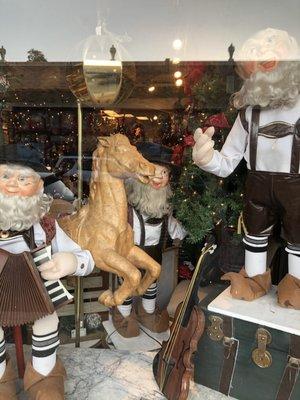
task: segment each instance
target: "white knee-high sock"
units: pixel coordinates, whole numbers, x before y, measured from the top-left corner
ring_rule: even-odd
[[[289,274],[297,278],[298,279],[300,279],[300,248],[289,243],[287,244],[286,250],[288,253],[288,270]]]
[[[152,283],[142,297],[142,303],[143,307],[147,313],[153,313],[155,310],[156,301],[157,293],[157,283],[155,282],[153,283]]]
[[[129,316],[130,314],[131,313],[133,300],[132,297],[130,297],[125,300],[123,304],[117,306],[117,307],[119,311],[122,315],[125,318]]]
[[[4,374],[6,367],[6,353],[4,336],[4,332],[2,328],[0,326],[0,381]]]
[[[248,276],[251,277],[265,273],[267,268],[267,253],[268,237],[266,236],[262,237],[258,236],[246,235],[243,240],[245,249],[245,269]]]
[[[56,363],[56,352],[59,344],[58,329],[58,323],[59,321],[56,312],[52,314],[40,319],[35,322],[33,326],[32,345],[32,364],[34,369],[39,373],[46,376],[51,372],[54,367]]]

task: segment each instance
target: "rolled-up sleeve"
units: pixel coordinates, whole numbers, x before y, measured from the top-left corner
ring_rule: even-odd
[[[176,218],[171,215],[170,215],[168,219],[168,232],[170,236],[173,240],[176,239],[183,240],[187,234],[187,232],[181,224]]]
[[[53,253],[60,252],[69,252],[73,253],[76,257],[78,262],[76,272],[73,274],[77,276],[82,276],[89,275],[92,271],[94,267],[94,261],[91,254],[88,250],[84,250],[67,235],[60,227],[56,221],[55,222],[56,230],[56,234],[51,243]]]
[[[203,170],[214,174],[221,177],[226,177],[232,173],[245,154],[247,144],[248,136],[248,132],[244,128],[241,121],[239,114],[232,128],[221,150],[221,151],[214,150],[213,158],[209,163],[205,165],[199,167]]]

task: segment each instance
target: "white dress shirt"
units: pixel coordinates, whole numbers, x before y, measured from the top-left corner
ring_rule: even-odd
[[[250,169],[249,156],[249,134],[244,128],[241,121],[240,116],[238,116],[220,152],[214,149],[213,158],[209,163],[199,167],[203,170],[214,174],[221,177],[226,177],[232,173],[242,158],[246,160],[248,169]],[[284,137],[275,139],[262,136],[258,136],[257,150],[256,171],[262,171],[289,173],[290,171],[293,135],[289,135]],[[259,124],[261,128],[271,123],[282,122],[292,125],[294,125],[300,117],[300,96],[297,102],[292,108],[285,107],[274,109],[261,109]],[[251,123],[252,108],[248,107],[246,111],[246,121]]]
[[[82,250],[80,246],[76,243],[61,229],[56,221],[55,222],[56,234],[51,243],[52,253],[63,252],[72,252],[76,257],[78,262],[77,269],[74,275],[83,276],[90,274],[94,267],[94,262],[90,252],[87,250]],[[18,235],[11,238],[0,240],[0,248],[14,254],[18,254],[30,250],[22,235]],[[46,243],[46,235],[41,225],[38,223],[33,225],[34,231],[34,239],[37,247]]]
[[[162,226],[162,222],[156,225],[147,224],[147,220],[149,217],[144,214],[141,214],[144,221],[145,227],[145,246],[150,246],[157,245],[160,240]],[[183,240],[187,233],[183,227],[178,220],[171,215],[169,215],[168,220],[168,232],[170,236],[173,240],[178,239]],[[133,209],[133,221],[134,241],[136,245],[140,245],[141,232],[140,223],[135,209]]]

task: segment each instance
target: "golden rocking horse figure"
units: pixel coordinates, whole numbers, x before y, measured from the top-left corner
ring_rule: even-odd
[[[76,214],[61,219],[59,223],[66,233],[83,248],[90,251],[98,268],[118,275],[123,278],[123,283],[114,293],[110,290],[105,291],[99,298],[100,303],[110,307],[122,304],[130,296],[143,294],[147,289],[160,275],[161,266],[142,250],[134,245],[133,231],[128,222],[127,200],[123,180],[129,177],[133,177],[144,183],[148,183],[150,177],[155,175],[155,166],[142,157],[135,147],[131,145],[127,137],[119,134],[108,137],[100,137],[98,146],[93,155],[93,169],[90,184],[90,190],[89,203],[81,208]],[[146,271],[145,275],[141,278],[140,268]]]

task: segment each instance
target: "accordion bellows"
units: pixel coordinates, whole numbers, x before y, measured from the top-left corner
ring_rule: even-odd
[[[4,250],[0,249],[0,326],[6,327],[20,325],[31,322],[54,312],[54,306],[50,299],[49,295],[41,278],[30,252],[26,252],[19,254],[12,254]]]

